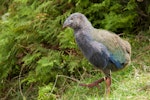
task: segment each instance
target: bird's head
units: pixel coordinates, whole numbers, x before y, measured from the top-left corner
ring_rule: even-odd
[[[65,21],[63,25],[63,28],[68,27],[75,29],[79,29],[84,28],[89,25],[91,26],[91,24],[88,20],[83,14],[79,13],[74,13],[70,15]]]

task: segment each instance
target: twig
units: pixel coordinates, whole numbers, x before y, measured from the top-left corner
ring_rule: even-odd
[[[24,67],[21,67],[21,70],[19,74],[19,78],[18,83],[19,81],[19,88],[21,95],[23,98],[23,100],[27,100],[26,99],[22,91],[21,86],[21,77],[22,71]]]
[[[56,75],[56,78],[52,89],[50,93],[51,95],[52,93],[53,92],[56,85],[57,81],[59,77],[63,77],[69,79],[78,83],[80,82],[80,81],[74,78],[69,77],[64,75]]]

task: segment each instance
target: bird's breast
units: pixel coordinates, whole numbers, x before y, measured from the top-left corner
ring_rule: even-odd
[[[83,34],[77,34],[76,37],[76,41],[78,46],[82,52],[85,56],[87,58],[89,58],[90,57],[92,52],[91,49],[90,41],[89,37]]]

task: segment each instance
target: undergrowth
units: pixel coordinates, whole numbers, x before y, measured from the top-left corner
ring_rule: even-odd
[[[149,64],[150,46],[150,34],[149,29],[150,17],[149,19],[150,11],[149,1],[143,0],[145,1],[140,2],[133,0],[125,0],[121,1],[117,0],[102,0],[104,1],[96,0],[68,0],[70,1],[62,0],[14,0],[0,0],[0,7],[1,9],[0,14],[1,18],[0,23],[0,99],[5,100],[29,100],[43,100],[62,99],[66,100],[72,99],[76,100],[83,99],[93,99],[100,98],[104,99],[105,87],[104,82],[99,91],[97,88],[89,89],[78,86],[80,82],[88,83],[104,76],[99,71],[95,70],[93,66],[85,59],[79,50],[74,40],[73,32],[70,28],[62,29],[62,25],[64,21],[71,13],[78,12],[85,14],[92,23],[93,26],[97,28],[103,28],[114,32],[118,34],[123,38],[128,40],[132,46],[132,62],[129,67],[119,72],[112,74],[113,79],[111,99],[135,99],[139,98],[144,99],[149,99],[149,70],[150,62]]]

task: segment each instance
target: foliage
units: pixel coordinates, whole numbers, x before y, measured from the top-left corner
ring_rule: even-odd
[[[38,0],[0,0],[0,8],[2,8],[2,11],[0,11],[2,18],[0,21],[0,81],[0,98],[7,99],[13,98],[16,99],[37,99],[42,100],[55,99],[61,96],[57,96],[63,94],[57,90],[61,89],[64,91],[69,88],[63,88],[62,82],[65,82],[69,84],[73,81],[68,81],[64,78],[60,77],[56,83],[56,75],[64,75],[69,77],[78,79],[82,79],[85,73],[93,73],[91,65],[88,61],[84,59],[75,42],[73,36],[73,32],[70,28],[62,29],[62,25],[67,16],[74,12],[79,12],[84,13],[96,28],[104,28],[115,32],[120,33],[124,32],[126,36],[130,36],[129,33],[136,34],[136,36],[138,31],[147,30],[149,26],[150,21],[148,16],[150,15],[150,6],[148,5],[149,1],[144,1],[141,3],[134,0],[122,0],[124,1],[116,0],[76,0]],[[132,45],[136,47],[133,41]]]

